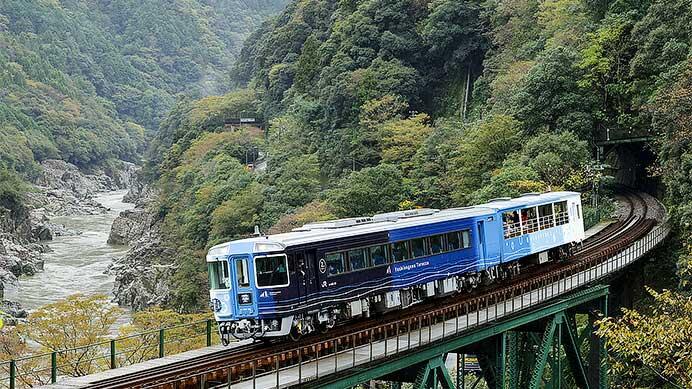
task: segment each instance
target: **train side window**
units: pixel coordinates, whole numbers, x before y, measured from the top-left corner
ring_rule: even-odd
[[[387,252],[388,247],[385,245],[370,247],[370,255],[372,263],[372,266],[378,266],[386,264],[389,262]]]
[[[538,207],[539,217],[539,225],[541,230],[554,227],[554,220],[552,204],[545,204],[547,205],[542,205]]]
[[[391,251],[394,262],[404,261],[410,259],[409,246],[409,241],[402,241],[400,242],[396,242],[391,244]]]
[[[532,233],[538,231],[538,221],[537,212],[535,206],[530,208],[526,208],[521,210],[521,214],[522,224],[523,233]]]
[[[368,265],[367,257],[365,249],[355,249],[348,251],[348,256],[349,260],[350,270],[354,271],[366,268]]]
[[[503,222],[504,238],[507,239],[516,237],[521,235],[521,228],[519,212],[515,210],[513,211],[503,212]]]
[[[581,208],[580,204],[578,204],[576,205],[577,209],[577,218],[580,219],[582,218],[581,213]]]
[[[287,286],[289,283],[288,272],[287,255],[272,255],[274,256],[258,257],[255,258],[255,266],[257,287],[270,287]]]
[[[470,230],[463,230],[462,232],[461,230],[462,246],[463,248],[467,248],[471,247],[470,232]],[[482,234],[481,230],[480,232],[479,230],[479,234]]]
[[[229,266],[227,260],[221,260],[223,261],[209,262],[207,263],[208,267],[208,273],[209,277],[210,289],[230,289],[231,287],[230,283]]]
[[[430,245],[430,246],[432,254],[436,254],[440,253],[444,251],[444,242],[443,235],[436,235],[429,237]]]
[[[569,218],[567,206],[567,201],[563,201],[554,203],[555,223],[557,225],[563,225],[569,223]]]
[[[411,243],[411,250],[414,258],[422,257],[428,255],[428,253],[426,249],[425,239],[423,238],[417,238],[419,239],[414,239],[410,241]]]
[[[344,259],[344,253],[328,253],[325,257],[326,262],[328,271],[328,275],[334,275],[345,272]]]
[[[446,234],[447,246],[447,251],[451,251],[458,250],[461,248],[461,243],[460,237],[458,232],[452,232]]]

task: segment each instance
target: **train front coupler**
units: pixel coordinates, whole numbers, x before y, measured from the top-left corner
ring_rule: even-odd
[[[241,320],[230,322],[219,322],[219,333],[221,337],[222,345],[227,346],[233,339],[244,340],[263,337],[268,328],[267,326],[263,326],[257,321],[250,319],[241,319]]]

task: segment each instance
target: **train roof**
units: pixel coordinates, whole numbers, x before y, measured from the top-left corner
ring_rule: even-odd
[[[478,205],[478,207],[482,207],[491,208],[499,211],[521,207],[536,205],[559,200],[563,200],[570,197],[580,196],[580,193],[576,192],[562,191],[557,192],[537,193],[528,193],[516,198],[501,198],[492,200],[484,204]]]
[[[288,247],[335,239],[388,231],[436,223],[478,217],[493,215],[500,211],[550,202],[580,195],[576,192],[550,192],[541,194],[528,194],[512,199],[498,199],[476,206],[441,210],[433,209],[423,209],[385,213],[367,217],[341,219],[307,224],[290,232],[237,240],[217,245],[210,249],[208,257],[255,252],[263,252],[280,251]]]

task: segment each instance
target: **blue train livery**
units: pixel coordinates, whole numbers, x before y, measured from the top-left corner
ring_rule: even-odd
[[[572,192],[551,192],[540,194],[527,194],[515,199],[501,198],[478,206],[443,210],[421,209],[380,214],[369,217],[344,219],[308,224],[287,233],[237,240],[215,246],[209,250],[207,257],[211,304],[224,344],[232,339],[290,337],[294,339],[314,331],[325,331],[341,321],[405,308],[423,300],[471,290],[480,284],[504,280],[517,274],[525,263],[543,264],[566,256],[572,246],[584,239],[580,194]]]

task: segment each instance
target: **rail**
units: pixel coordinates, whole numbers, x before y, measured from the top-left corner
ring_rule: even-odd
[[[138,363],[203,347],[208,347],[220,343],[214,319],[209,319],[191,322],[151,330],[68,349],[56,350],[0,362],[0,387],[13,389],[20,385],[29,387],[39,384],[56,383],[59,376],[81,376]]]

